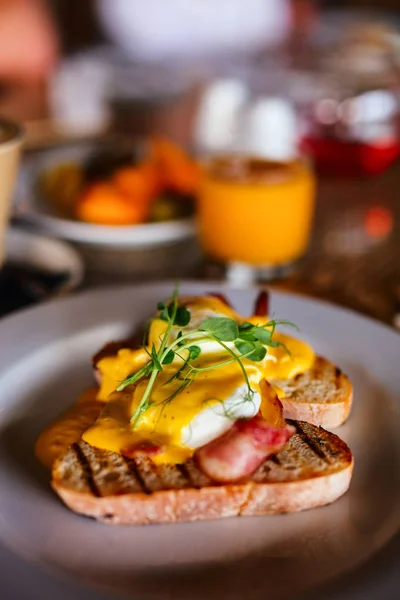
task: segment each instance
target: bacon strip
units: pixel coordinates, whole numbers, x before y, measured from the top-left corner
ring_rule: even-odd
[[[144,440],[121,450],[122,455],[128,458],[133,459],[139,456],[145,456],[149,457],[160,454],[164,449],[159,445],[153,444],[152,442]]]
[[[288,440],[295,432],[295,428],[287,424],[282,427],[271,426],[259,414],[250,419],[237,421],[228,432],[195,451],[195,458],[202,471],[212,479],[222,483],[235,481],[250,476],[264,461],[267,457],[281,450]]]
[[[258,316],[265,317],[268,315],[269,307],[269,301],[268,292],[263,290],[259,294],[255,302],[254,311],[254,316]]]
[[[111,341],[105,344],[91,359],[93,368],[97,366],[98,362],[104,358],[109,357],[116,356],[119,350],[124,349],[138,349],[141,345],[143,336],[142,332],[137,332],[136,334],[129,338],[122,340],[115,341]]]
[[[213,297],[218,299],[222,302],[227,306],[231,308],[231,305],[224,294],[220,293],[210,293],[206,294],[210,297]]]

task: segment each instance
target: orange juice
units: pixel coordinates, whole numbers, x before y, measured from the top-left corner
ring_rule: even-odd
[[[204,249],[211,256],[225,262],[242,262],[257,266],[275,266],[288,264],[301,257],[307,246],[310,235],[314,207],[315,185],[314,176],[307,162],[301,159],[285,163],[274,162],[266,160],[233,155],[216,158],[205,165],[198,198],[198,218],[200,237]]]

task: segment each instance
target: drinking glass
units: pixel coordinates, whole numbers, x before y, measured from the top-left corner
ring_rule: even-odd
[[[315,180],[313,172],[307,160],[300,157],[283,162],[238,155],[218,156],[205,163],[198,198],[198,221],[200,240],[207,256],[226,265],[228,279],[244,278],[247,283],[258,279],[267,280],[286,273],[305,252],[310,238],[314,210],[315,190]]]

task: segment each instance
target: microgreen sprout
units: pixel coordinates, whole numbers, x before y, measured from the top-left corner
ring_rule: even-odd
[[[179,381],[178,387],[158,405],[162,403],[162,410],[193,382],[199,373],[226,366],[236,362],[241,370],[247,387],[247,393],[244,400],[252,400],[254,394],[242,359],[259,362],[265,358],[268,347],[276,348],[280,346],[287,350],[283,343],[272,338],[277,325],[294,325],[287,321],[271,320],[263,324],[254,324],[247,322],[240,323],[228,317],[212,317],[203,321],[196,330],[184,329],[190,324],[191,314],[187,307],[178,303],[178,287],[175,288],[169,305],[162,302],[158,303],[158,318],[167,323],[165,331],[160,338],[158,348],[152,343],[151,348],[145,348],[149,356],[149,362],[144,366],[121,382],[116,390],[121,391],[128,386],[147,378],[147,384],[143,394],[131,418],[133,429],[137,426],[144,412],[154,404],[151,399],[152,391],[158,376],[166,366],[173,364],[177,357],[179,366],[164,385],[168,384],[175,380]],[[225,360],[202,367],[197,366],[195,362],[202,354],[202,345],[207,342],[213,342],[219,345],[223,353],[227,355]],[[176,336],[171,335],[174,327],[180,328]]]

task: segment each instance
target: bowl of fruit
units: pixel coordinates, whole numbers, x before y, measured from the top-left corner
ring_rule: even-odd
[[[140,143],[123,140],[77,145],[42,151],[27,158],[21,170],[17,191],[15,215],[18,220],[47,234],[70,241],[84,254],[89,271],[119,274],[130,278],[135,273],[152,276],[160,271],[172,277],[183,260],[190,269],[194,260],[198,260],[194,219],[195,198],[199,177],[199,168],[195,160],[177,144],[165,138],[155,137]],[[188,250],[182,254],[182,245]]]

